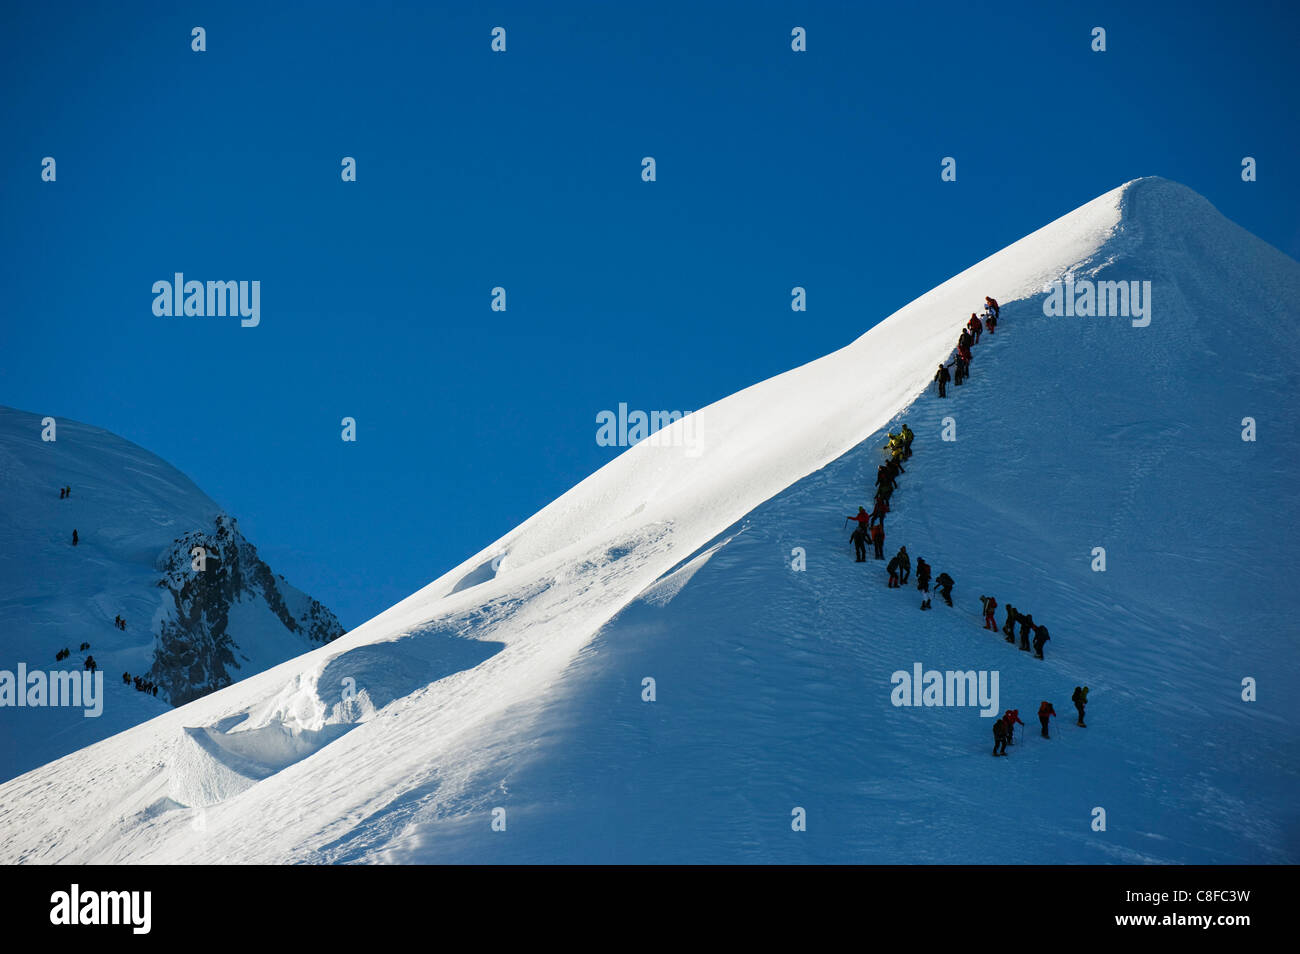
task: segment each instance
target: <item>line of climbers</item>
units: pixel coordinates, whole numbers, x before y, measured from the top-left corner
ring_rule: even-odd
[[[889,501],[900,474],[905,473],[899,461],[911,457],[914,434],[904,422],[898,434],[889,433],[886,448],[890,453],[890,459],[878,469],[874,509],[869,514],[862,506],[856,515],[848,518],[858,524],[851,537],[858,562],[866,562],[866,541],[874,543],[875,559],[883,559],[884,519],[890,510]],[[958,385],[968,378],[973,346],[985,332],[994,335],[1001,310],[996,300],[986,295],[983,318],[972,313],[958,340],[956,357],[947,364],[940,364],[934,379],[938,384],[939,397],[946,397],[946,384],[951,379]],[[1006,608],[1007,619],[1002,629],[1007,642],[1015,643],[1015,625],[1020,625],[1021,650],[1030,651],[1029,632],[1034,631],[1033,648],[1037,659],[1044,659],[1043,649],[1050,637],[1046,626],[1035,624],[1031,614],[1022,614],[1009,604]],[[1019,718],[1017,709],[1009,709],[993,726],[995,742],[993,755],[1006,755],[1005,746],[1012,744],[1014,725],[1025,725]],[[911,570],[911,561],[904,545],[887,565],[888,587],[897,588],[907,583]],[[931,567],[919,556],[917,562],[917,589],[922,592],[921,610],[931,609]],[[998,605],[994,596],[981,596],[985,629],[997,631],[995,612]],[[1076,686],[1071,697],[1078,713],[1076,725],[1083,727],[1088,688]],[[945,572],[934,579],[935,587],[948,605],[953,606],[951,594],[955,581]],[[1048,723],[1056,714],[1051,702],[1043,700],[1038,708],[1042,737],[1049,738]],[[950,375],[947,368],[955,366],[955,375]]]
[[[1000,310],[998,303],[993,298],[986,296],[983,320],[973,312],[960,334],[953,360],[946,364],[940,363],[933,379],[938,384],[938,397],[946,398],[946,385],[951,379],[955,386],[959,386],[970,377],[970,366],[972,359],[972,350],[985,330],[992,336],[998,323]],[[949,368],[954,368],[953,373],[949,373]]]
[[[156,697],[158,692],[158,686],[154,683],[143,679],[139,676],[131,677],[128,672],[123,672],[123,682],[129,685],[134,684],[135,690],[148,694],[150,693]]]
[[[1036,658],[1043,659],[1045,643],[1050,639],[1047,627],[1034,623],[1032,615],[1019,612],[1013,605],[1006,604],[1006,620],[1001,629],[1006,641],[1015,645],[1015,629],[1018,623],[1020,630],[1020,651],[1031,651],[1029,633],[1033,632],[1033,648]],[[998,604],[993,596],[981,596],[980,600],[983,607],[984,629],[998,631],[995,615]]]
[[[151,682],[143,680],[138,676],[132,677],[124,671],[123,676],[123,684],[133,684],[137,691],[148,693],[157,696],[158,686]],[[99,667],[92,654],[84,660],[83,668],[93,673]],[[114,621],[115,628],[126,632],[126,620],[118,613]],[[72,655],[71,650],[65,648],[56,653],[56,661],[61,661]],[[60,487],[60,500],[71,497],[71,485]],[[77,546],[79,542],[78,531],[74,528],[72,535],[72,545]],[[83,642],[80,647],[80,651],[87,651],[90,647],[89,642]]]
[[[1018,709],[1008,709],[1004,715],[995,721],[992,727],[994,738],[993,756],[1007,755],[1006,747],[1013,744],[1014,728],[1016,724],[1024,725],[1018,714]],[[1071,699],[1077,711],[1076,726],[1085,727],[1084,717],[1089,689],[1085,686],[1075,686]],[[1038,714],[1041,727],[1040,735],[1044,738],[1050,738],[1049,729],[1049,720],[1057,715],[1051,702],[1044,700],[1040,703]]]
[[[868,540],[873,544],[875,560],[884,560],[884,520],[890,509],[890,500],[899,476],[905,472],[900,461],[911,458],[914,433],[907,424],[903,423],[898,434],[890,432],[884,449],[889,452],[889,459],[877,469],[876,496],[873,510],[869,513],[861,505],[857,514],[846,518],[858,523],[850,538],[855,550],[855,562],[866,562],[866,545]],[[908,582],[912,566],[906,547],[902,546],[886,566],[888,588],[899,588]],[[922,557],[917,557],[917,590],[924,592],[921,609],[930,609],[930,583],[932,570]],[[941,573],[935,580],[936,588],[950,606],[953,580],[947,573]]]

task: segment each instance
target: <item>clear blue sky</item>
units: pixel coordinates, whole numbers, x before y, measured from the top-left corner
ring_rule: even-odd
[[[230,511],[267,561],[354,626],[440,575],[543,506],[617,453],[596,443],[596,413],[607,408],[690,410],[834,349],[961,269],[1125,180],[1155,173],[1188,184],[1253,233],[1300,258],[1297,5],[1208,3],[569,3],[550,4],[5,3],[0,9],[0,404],[89,422],[127,437],[175,464]],[[179,271],[194,279],[261,281],[261,323],[153,316],[151,285]],[[808,288],[807,315],[789,311],[792,286]],[[940,182],[941,157],[957,157],[957,183]],[[341,157],[357,158],[358,182],[340,181]],[[490,52],[492,27],[507,28],[507,53]],[[792,27],[808,29],[808,52],[790,51]],[[655,156],[659,181],[641,182],[640,159]],[[1240,162],[1256,157],[1260,181],[1242,183]],[[490,311],[490,289],[506,287],[508,311]],[[191,27],[207,29],[207,52],[190,51]],[[57,159],[57,182],[40,181],[41,157]],[[340,440],[342,417],[357,418],[358,442]],[[1090,51],[1092,27],[1107,29],[1107,53]]]

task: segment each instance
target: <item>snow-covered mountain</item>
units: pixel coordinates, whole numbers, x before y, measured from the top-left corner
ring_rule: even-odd
[[[1300,679],[1287,587],[1298,553],[1296,374],[1284,353],[1299,316],[1300,264],[1238,228],[1186,187],[1150,177],[1100,196],[925,294],[840,351],[735,393],[631,448],[481,553],[344,637],[0,786],[0,862],[576,861],[1085,862],[1297,862],[1297,734],[1289,707]],[[869,499],[885,433],[905,419],[918,435],[887,522],[887,554],[900,545],[956,579],[955,605],[921,613],[915,589],[887,590],[881,562],[854,563],[843,518]],[[994,760],[990,720],[971,707],[897,707],[893,675],[923,669],[997,672],[1000,709],[1018,708],[1031,729],[1041,699],[1061,713],[1048,741],[1031,732]],[[1048,316],[1048,286],[1069,276],[1072,290],[1092,281],[1149,281],[1149,318]],[[939,400],[929,380],[986,294],[1002,302],[1002,324],[976,347],[971,381]],[[978,596],[991,593],[1051,628],[1041,662],[980,627]],[[1089,685],[1088,729],[1072,725],[1070,692]],[[1242,440],[1245,417],[1255,420],[1257,440]],[[1257,701],[1242,699],[1247,679],[1257,680]]]
[[[89,656],[105,674],[101,713],[87,718],[84,707],[18,707],[11,698],[0,711],[0,778],[7,779],[336,638],[344,631],[329,609],[274,575],[239,531],[236,522],[179,471],[143,449],[106,431],[75,422],[0,407],[0,668],[16,676],[20,664],[29,672],[82,671]],[[124,672],[159,688],[146,694],[123,680]],[[63,660],[55,658],[66,647],[73,655]]]

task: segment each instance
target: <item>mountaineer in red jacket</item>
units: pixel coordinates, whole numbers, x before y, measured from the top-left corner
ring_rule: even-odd
[[[1040,707],[1038,714],[1042,728],[1041,735],[1045,738],[1050,738],[1048,730],[1049,718],[1054,717],[1056,714],[1051,703],[1047,701],[1042,701]]]
[[[988,629],[997,630],[995,619],[995,612],[998,605],[995,598],[991,596],[981,596],[981,601],[984,608],[984,628]]]
[[[1004,715],[1002,720],[1006,727],[1008,744],[1013,744],[1014,725],[1018,724],[1022,726],[1024,725],[1023,721],[1019,719],[1018,713],[1018,709],[1009,709]]]
[[[885,536],[884,530],[882,524],[876,524],[871,530],[871,536],[874,547],[874,555],[876,559],[883,560],[883,548]]]
[[[983,324],[976,314],[972,313],[966,327],[974,339],[974,343],[978,345],[983,329]]]

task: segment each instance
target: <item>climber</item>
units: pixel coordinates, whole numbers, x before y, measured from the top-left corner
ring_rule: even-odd
[[[116,615],[114,623],[115,627],[120,629],[122,625],[122,621],[120,615]]]
[[[885,464],[880,464],[878,468],[876,483],[877,488],[881,488],[887,486],[892,486],[891,477],[889,473],[889,467]]]
[[[858,522],[860,526],[866,527],[870,522],[870,516],[866,511],[864,507],[860,506],[857,514],[846,518],[848,520],[852,520]]]
[[[125,672],[123,674],[123,683],[129,685],[131,681],[131,677],[130,677],[129,673]]]
[[[1034,650],[1037,658],[1044,659],[1043,651],[1045,643],[1050,639],[1046,626],[1037,626],[1035,629],[1035,636],[1033,642]]]
[[[65,499],[67,495],[66,487],[62,487],[64,488],[60,488],[60,499]]]
[[[904,441],[904,459],[910,458],[912,452],[911,448],[913,440],[915,436],[906,423],[903,423],[900,432]]]
[[[1084,720],[1084,714],[1087,701],[1088,687],[1086,686],[1082,687],[1076,686],[1072,695],[1072,701],[1076,708],[1078,715],[1077,725],[1081,727],[1086,727]]]
[[[1020,643],[1019,649],[1023,651],[1030,651],[1029,634],[1030,630],[1035,628],[1033,621],[1032,614],[1020,614],[1018,611],[1017,615],[1019,620],[1021,642]]]
[[[985,308],[990,311],[996,321],[1000,318],[1000,309],[997,301],[989,296],[986,296],[985,301]]]
[[[954,584],[954,580],[945,572],[940,574],[936,579],[936,587],[941,595],[949,607],[953,605],[951,597],[951,590]]]
[[[1006,612],[1006,621],[1001,631],[1006,635],[1006,641],[1014,644],[1015,640],[1014,628],[1017,620],[1017,610],[1010,603],[1005,606]]]
[[[867,528],[860,523],[854,530],[851,535],[851,540],[855,549],[855,562],[865,562],[866,558],[866,544],[868,533]]]
[[[992,728],[994,740],[993,756],[1006,756],[1007,734],[1007,729],[1003,720],[999,719],[994,721]]]
[[[888,588],[899,588],[899,561],[897,555],[887,563],[888,580],[887,584]]]
[[[1054,717],[1056,714],[1051,703],[1047,701],[1042,701],[1038,714],[1042,728],[1041,733],[1042,737],[1046,738],[1050,738],[1048,728],[1050,717]]]
[[[92,655],[87,657],[84,663],[84,668],[92,673],[97,669],[97,665]]]
[[[885,517],[889,511],[888,499],[878,494],[874,503],[873,510],[870,515],[869,523],[873,523],[878,522],[882,524]]]
[[[966,327],[974,337],[974,344],[978,344],[983,330],[983,324],[976,314],[972,313]]]
[[[1013,744],[1014,728],[1015,724],[1025,725],[1018,717],[1018,709],[1008,709],[1001,720],[1006,724],[1008,745]]]
[[[871,535],[874,548],[874,555],[875,559],[884,560],[883,549],[885,534],[882,524],[876,524],[871,530]]]
[[[933,379],[938,385],[938,396],[942,398],[946,397],[946,384],[952,378],[946,366],[941,362]]]
[[[931,567],[925,562],[923,558],[918,557],[916,566],[917,586],[918,590],[928,593],[931,574]]]
[[[984,628],[995,631],[998,629],[995,620],[995,611],[998,605],[994,597],[990,596],[980,596],[981,602],[984,608]]]
[[[901,547],[896,556],[899,562],[900,576],[900,584],[907,584],[911,571],[911,562],[905,546]]]
[[[75,527],[72,536],[72,545],[77,547],[79,540],[78,533]]]

